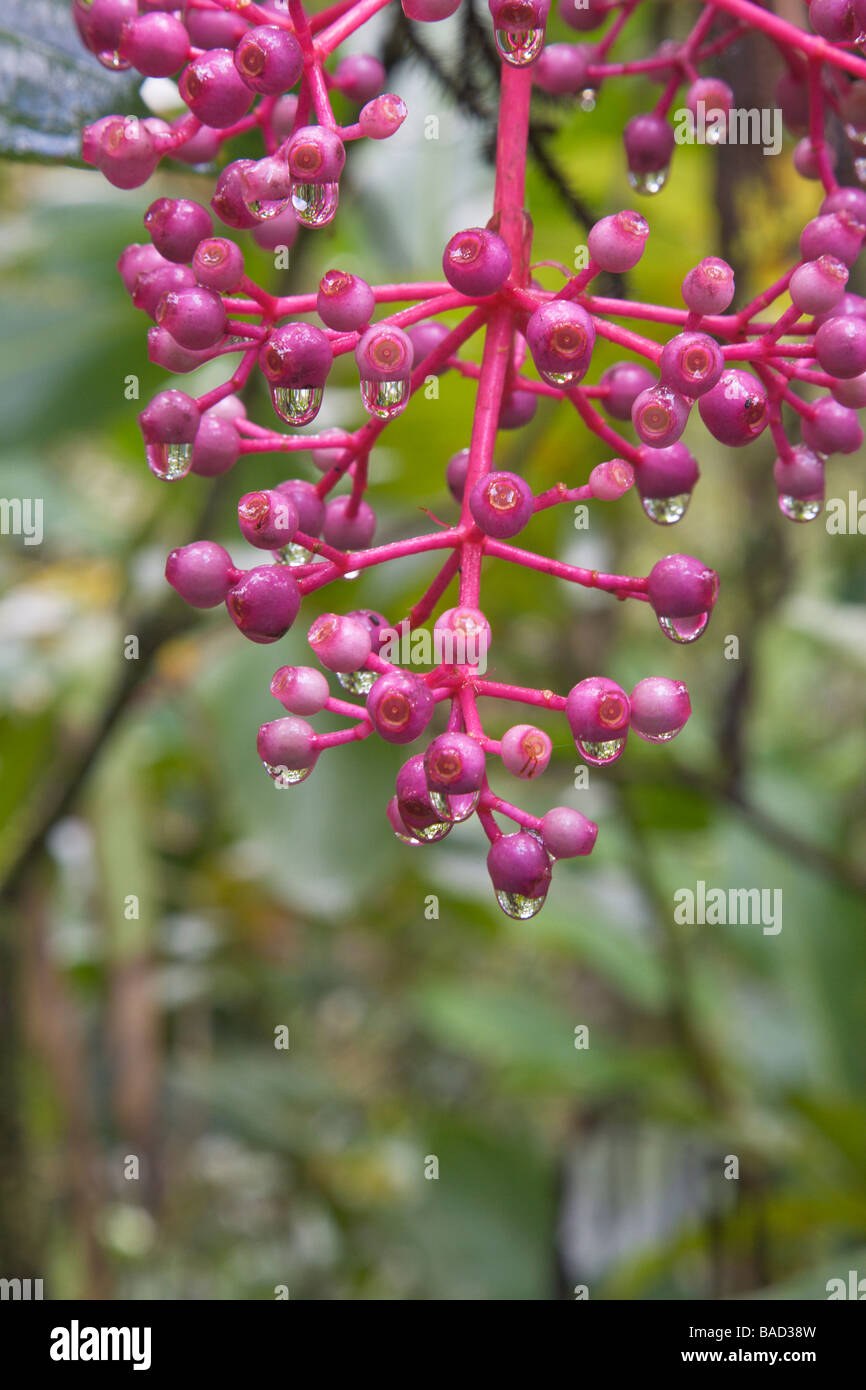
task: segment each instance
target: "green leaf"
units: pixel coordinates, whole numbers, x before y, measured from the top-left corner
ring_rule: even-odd
[[[0,26],[0,154],[28,160],[58,160],[80,163],[80,128],[103,115],[143,110],[137,95],[141,79],[138,74],[118,74],[105,69],[82,45],[71,17],[71,6],[64,0],[5,0]]]

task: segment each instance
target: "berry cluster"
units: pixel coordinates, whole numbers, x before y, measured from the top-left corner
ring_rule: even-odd
[[[606,574],[558,561],[512,543],[548,506],[618,499],[634,485],[650,520],[665,527],[681,520],[700,472],[681,438],[694,406],[709,434],[735,448],[770,430],[779,453],[773,471],[781,511],[796,522],[813,519],[822,507],[826,458],[858,449],[863,437],[854,408],[866,404],[866,301],[845,291],[866,231],[866,192],[836,184],[824,120],[841,111],[853,140],[866,125],[866,62],[849,51],[859,4],[813,2],[815,37],[746,0],[703,3],[690,34],[647,60],[615,64],[607,56],[639,0],[562,0],[561,14],[578,31],[610,24],[594,45],[544,44],[549,0],[488,0],[502,69],[495,205],[489,225],[458,231],[444,248],[441,281],[374,285],[336,268],[325,273],[315,293],[276,297],[249,278],[238,242],[216,232],[214,220],[273,249],[334,219],[348,142],[393,135],[407,114],[399,95],[381,93],[386,73],[375,57],[353,56],[327,67],[336,48],[389,0],[344,0],[309,18],[299,0],[190,0],[182,7],[132,0],[75,0],[73,8],[84,41],[105,65],[176,77],[188,114],[174,124],[110,115],[84,131],[84,157],[121,188],[143,185],[164,155],[201,165],[240,133],[260,128],[265,155],[224,163],[208,208],[190,200],[159,198],[144,216],[151,242],[126,248],[118,268],[135,305],[154,321],[148,335],[150,360],[178,375],[221,356],[238,359],[225,383],[197,398],[175,389],[161,391],[140,415],[148,465],[159,479],[221,475],[244,453],[309,451],[322,476],[316,484],[296,478],[239,499],[239,532],[268,562],[240,571],[222,546],[201,540],[169,555],[166,577],[187,603],[204,608],[224,603],[238,630],[255,643],[277,642],[296,621],[303,597],[336,580],[409,555],[444,553],[438,571],[402,626],[413,630],[430,619],[458,575],[457,603],[436,617],[437,665],[422,676],[394,661],[398,629],[376,612],[328,613],[312,622],[307,639],[319,666],[281,667],[270,689],[287,713],[258,730],[258,755],[280,786],[305,780],[324,749],[373,735],[400,746],[430,740],[401,767],[387,815],[396,836],[413,846],[435,841],[476,813],[490,842],[488,869],[500,905],[511,917],[530,918],[545,901],[553,860],[590,853],[597,828],[574,808],[556,807],[538,819],[494,793],[487,778],[491,758],[518,780],[541,776],[552,757],[550,736],[532,724],[518,722],[498,741],[485,734],[477,702],[490,698],[564,713],[579,753],[588,764],[607,765],[622,755],[629,731],[653,743],[673,739],[690,716],[684,685],[657,675],[640,681],[629,694],[608,677],[581,678],[566,696],[486,680],[482,663],[493,636],[480,604],[481,558],[496,558],[649,605],[668,639],[689,644],[704,632],[718,594],[718,576],[694,556],[667,554],[643,577]],[[698,68],[752,26],[776,42],[788,66],[780,97],[788,126],[802,138],[794,156],[798,170],[823,185],[823,200],[801,235],[800,259],[783,278],[736,311],[733,270],[717,257],[700,260],[683,280],[681,308],[594,294],[600,273],[627,274],[645,253],[650,226],[632,209],[601,218],[587,232],[588,264],[553,293],[533,279],[531,223],[522,206],[531,87],[576,95],[587,110],[611,77],[648,72],[664,84],[658,108],[629,122],[624,137],[633,188],[646,195],[662,188],[674,143],[667,113],[683,84],[690,110],[700,101],[728,109],[733,94]],[[372,446],[425,382],[450,370],[478,380],[472,439],[447,462],[446,482],[461,511],[456,523],[377,546],[367,470]],[[563,401],[612,453],[582,484],[564,483],[537,495],[523,476],[494,467],[497,433],[526,425],[542,396]],[[297,428],[315,420],[334,361],[353,355],[366,421],[357,428],[301,435],[251,421],[238,394],[256,371],[263,373],[278,422]],[[431,23],[453,14],[461,0],[401,0],[409,19]],[[629,357],[587,383],[598,338],[614,343]],[[362,107],[356,125],[339,126],[329,100],[335,88]],[[337,733],[317,733],[308,718],[325,709],[348,721]],[[484,331],[481,365],[459,356],[464,343]],[[662,346],[633,327],[642,321],[670,327]],[[334,696],[323,669],[361,701]],[[801,439],[790,441],[782,409],[800,424]]]

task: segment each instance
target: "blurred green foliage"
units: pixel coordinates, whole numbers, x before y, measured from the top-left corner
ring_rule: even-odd
[[[599,670],[629,685],[655,672],[687,680],[694,718],[671,748],[634,743],[618,766],[574,789],[575,752],[562,720],[547,720],[557,751],[547,776],[518,797],[533,812],[571,803],[600,822],[592,860],[559,865],[547,908],[529,924],[502,917],[485,882],[483,841],[471,824],[428,850],[398,845],[383,816],[401,754],[373,743],[328,754],[303,786],[276,791],[255,758],[256,726],[275,712],[267,684],[277,664],[304,660],[306,621],[275,649],[244,644],[222,613],[190,615],[162,583],[164,553],[198,534],[211,485],[195,478],[167,489],[147,475],[125,379],[136,373],[144,401],[163,379],[146,361],[145,320],[127,303],[112,266],[159,193],[208,198],[208,178],[173,169],[132,194],[117,194],[88,172],[6,166],[0,269],[5,325],[0,392],[0,496],[44,499],[44,544],[0,537],[0,867],[10,875],[3,901],[5,1087],[15,1122],[5,1130],[0,1218],[4,1273],[43,1275],[48,1297],[262,1298],[385,1299],[548,1299],[588,1282],[591,1297],[825,1297],[825,1280],[866,1260],[866,994],[863,637],[866,613],[861,539],[787,524],[775,509],[769,439],[735,455],[689,424],[703,476],[686,519],[670,537],[647,522],[636,498],[593,506],[588,532],[553,510],[533,522],[531,544],[577,562],[640,574],[670,548],[700,555],[721,571],[721,599],[708,633],[694,649],[665,643],[646,605],[620,605],[500,563],[484,574],[496,678],[563,689]],[[283,276],[243,237],[252,274],[273,286],[311,286],[332,263],[378,278],[428,277],[453,228],[484,217],[492,182],[475,134],[417,69],[400,68],[392,82],[409,93],[410,119],[392,148],[353,151],[340,218],[328,231],[303,234]],[[453,516],[443,465],[468,439],[474,387],[452,374],[390,427],[370,469],[382,538]],[[714,213],[718,151],[684,148],[652,213],[652,240],[630,286],[635,297],[675,303],[688,266],[721,248]],[[622,117],[652,100],[652,88],[609,91],[593,115],[564,113],[552,149],[569,179],[598,214],[631,204],[619,146]],[[605,453],[568,410],[544,404],[527,430],[500,438],[499,463],[525,471],[536,489],[581,481]],[[744,222],[739,250],[757,283],[778,273],[816,196],[791,176],[787,153],[748,194],[760,216]],[[784,927],[674,925],[673,892],[706,884],[782,889]],[[403,615],[431,571],[423,558],[378,570],[319,603]],[[284,476],[281,458],[255,456],[214,489],[204,530],[246,561],[233,521],[235,497]],[[538,259],[569,261],[584,234],[536,168],[528,185]],[[351,366],[343,363],[328,388],[325,424],[360,418]],[[830,463],[831,495],[858,487],[862,457]],[[141,663],[124,661],[124,638],[145,632]],[[440,113],[441,139],[423,140],[427,112]],[[728,1155],[739,1157],[739,1181],[723,1177]],[[263,421],[269,409],[261,391],[248,406]],[[727,635],[739,637],[739,660],[725,659]],[[600,344],[592,378],[615,356]]]

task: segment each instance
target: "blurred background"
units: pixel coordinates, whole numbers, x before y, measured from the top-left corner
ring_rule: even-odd
[[[693,420],[686,435],[703,472],[686,518],[669,534],[648,522],[636,496],[593,506],[588,531],[561,508],[532,523],[535,547],[583,565],[640,574],[671,549],[699,555],[721,572],[721,597],[707,634],[692,648],[667,642],[648,612],[499,564],[484,577],[496,678],[561,690],[601,672],[628,688],[649,673],[685,679],[695,712],[683,735],[667,748],[632,740],[622,761],[575,787],[576,754],[563,719],[548,721],[557,752],[545,777],[516,796],[532,812],[572,804],[600,823],[592,859],[559,864],[544,912],[521,924],[498,911],[484,869],[484,840],[472,822],[422,850],[399,845],[384,819],[401,751],[374,741],[327,754],[304,785],[275,790],[255,756],[256,727],[278,713],[267,687],[277,665],[304,661],[306,621],[274,648],[245,643],[222,612],[194,613],[167,588],[161,572],[169,549],[205,535],[252,562],[236,531],[236,497],[287,476],[278,455],[242,460],[227,479],[162,486],[146,471],[135,414],[166,378],[146,361],[146,321],[126,299],[113,266],[157,195],[209,199],[214,176],[168,166],[145,188],[124,194],[69,162],[81,110],[135,110],[135,89],[78,53],[59,12],[51,45],[63,54],[67,122],[30,101],[44,46],[4,36],[20,67],[2,82],[4,147],[19,155],[60,153],[67,163],[7,160],[1,170],[0,280],[5,322],[0,393],[0,497],[43,499],[44,541],[0,535],[0,1274],[44,1278],[46,1298],[562,1299],[584,1284],[591,1298],[826,1297],[826,1279],[866,1268],[866,795],[863,778],[866,605],[862,538],[784,521],[776,507],[767,435],[746,451],[724,450]],[[352,48],[384,54],[411,116],[388,145],[352,149],[335,226],[300,235],[287,273],[239,233],[253,275],[273,289],[309,289],[332,264],[376,280],[435,276],[446,238],[489,217],[495,106],[486,5],[414,31],[387,12]],[[722,254],[735,264],[740,304],[789,265],[820,192],[794,175],[785,153],[680,147],[663,194],[645,201],[652,239],[627,287],[632,297],[676,304],[683,273],[705,254]],[[619,134],[625,119],[655,102],[658,88],[635,80],[610,84],[591,113],[541,97],[536,106],[528,200],[536,230],[535,259],[571,262],[590,218],[632,205]],[[370,468],[382,540],[456,515],[443,481],[446,460],[469,440],[474,385],[452,373],[389,428]],[[569,411],[544,402],[528,428],[499,436],[498,464],[525,472],[535,489],[581,482],[606,453]],[[782,890],[783,928],[674,924],[674,892],[706,885]],[[371,607],[399,620],[426,583],[424,560],[386,567],[320,596],[321,608]],[[772,104],[773,54],[742,43],[719,66],[743,106]],[[660,4],[633,23],[622,56],[644,56],[694,9]],[[334,371],[319,424],[355,425],[362,417],[350,365]],[[831,460],[827,495],[846,499],[862,478],[862,456]],[[174,384],[199,391],[219,380],[209,370]],[[271,408],[258,387],[247,407],[263,423]],[[128,375],[140,378],[141,404],[124,398]],[[600,344],[591,379],[615,358]],[[493,707],[484,713],[494,737],[506,727]],[[575,37],[554,18],[553,39]],[[318,477],[304,453],[296,471]]]

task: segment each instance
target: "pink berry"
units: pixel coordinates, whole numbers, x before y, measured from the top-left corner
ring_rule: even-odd
[[[200,477],[214,477],[223,474],[233,466],[240,454],[240,437],[234,423],[207,412],[201,419],[194,443],[191,467],[191,471]]]
[[[735,447],[745,445],[758,437],[768,423],[768,411],[766,391],[762,383],[750,373],[739,369],[725,369],[714,387],[699,399],[698,406],[702,420],[712,435],[722,443]]]
[[[578,93],[588,85],[587,71],[592,58],[592,51],[589,46],[566,43],[552,43],[543,48],[533,69],[533,80],[544,91],[557,95],[568,95]]]
[[[338,64],[334,74],[334,84],[349,100],[359,105],[368,102],[378,94],[386,79],[386,71],[379,59],[370,54],[353,54],[342,58]]]
[[[692,712],[687,687],[681,682],[662,677],[646,677],[636,685],[630,695],[630,727],[643,739],[650,742],[666,742],[676,736],[684,726]]]
[[[255,162],[247,159],[239,159],[225,166],[218,176],[215,191],[211,201],[211,206],[219,219],[225,224],[235,229],[248,229],[258,225],[258,219],[244,201],[243,175]]]
[[[220,293],[230,293],[238,289],[244,276],[244,257],[239,247],[227,238],[207,236],[196,245],[192,260],[192,269],[199,285]]]
[[[119,51],[122,58],[144,76],[158,78],[171,76],[185,63],[189,55],[190,40],[186,27],[176,16],[166,13],[155,12],[136,16],[124,24],[120,34]]]
[[[649,224],[638,212],[627,210],[603,218],[589,229],[587,240],[588,248],[593,261],[602,269],[614,273],[623,273],[634,268],[641,258],[649,232]]]
[[[632,487],[635,481],[635,473],[631,465],[621,459],[614,459],[595,466],[591,471],[588,481],[593,497],[603,500],[616,500]]]
[[[849,275],[848,269],[842,261],[830,256],[822,255],[817,260],[805,262],[793,272],[789,285],[792,301],[801,313],[822,314],[836,306],[842,298]]]
[[[523,529],[533,514],[534,502],[532,491],[524,479],[510,472],[498,471],[484,476],[474,487],[470,495],[469,505],[472,516],[478,526],[485,534],[500,539],[511,537]]]
[[[446,467],[446,480],[450,493],[458,504],[462,504],[469,461],[469,449],[464,448],[450,458]]]
[[[317,713],[324,709],[330,696],[328,682],[322,672],[312,667],[285,666],[278,669],[272,679],[270,687],[271,694],[293,715],[305,715]]]
[[[194,115],[206,125],[221,130],[232,126],[244,116],[253,101],[253,93],[236,69],[233,54],[228,48],[213,48],[197,57],[184,69],[179,81],[180,94]]]
[[[815,334],[815,353],[822,368],[831,375],[843,379],[855,378],[866,369],[866,321],[856,317],[842,316],[832,318],[822,324]]]
[[[236,573],[230,556],[222,546],[208,541],[199,541],[174,550],[167,557],[165,572],[167,581],[187,603],[196,608],[212,608],[224,601]]]
[[[184,289],[167,291],[157,305],[156,320],[182,347],[197,351],[215,346],[225,335],[227,324],[226,310],[221,297],[211,290],[196,285]]]
[[[614,761],[621,755],[626,743],[630,714],[629,700],[624,690],[611,679],[592,676],[580,682],[571,689],[566,701],[566,716],[578,750],[587,761],[595,765],[602,765]]]
[[[458,732],[447,732],[434,739],[428,747],[424,755],[424,766],[428,790],[444,795],[467,795],[478,791],[483,783],[485,772],[485,755],[481,745],[468,735]]]
[[[304,62],[301,46],[293,34],[277,26],[263,25],[247,30],[234,49],[234,64],[245,85],[253,92],[273,96],[282,94],[297,82],[303,70]]]
[[[255,567],[248,571],[230,588],[225,601],[230,616],[243,635],[257,644],[266,644],[277,640],[286,633],[296,618],[300,605],[301,595],[296,581],[285,566],[278,564]]]
[[[453,235],[446,246],[442,261],[445,277],[454,289],[467,296],[482,297],[495,293],[502,287],[511,271],[511,254],[506,242],[497,234],[485,228],[471,228]]]
[[[206,209],[199,204],[188,199],[160,198],[150,205],[144,217],[144,224],[155,246],[164,258],[172,262],[190,262],[201,239],[209,236],[212,230],[212,219]]]
[[[323,530],[323,537],[327,543],[340,549],[349,550],[365,549],[371,544],[375,530],[376,520],[374,511],[367,501],[362,498],[356,507],[352,507],[352,498],[349,493],[331,499],[326,503]]]
[[[813,520],[821,510],[825,494],[824,459],[805,445],[800,445],[791,449],[788,454],[775,460],[773,474],[777,490],[780,510],[790,519],[800,522]]]
[[[398,130],[405,120],[409,109],[400,97],[392,93],[387,93],[378,96],[363,106],[359,114],[359,122],[362,132],[366,137],[378,140],[388,138]]]
[[[586,373],[590,363],[595,342],[595,330],[590,315],[580,306],[569,301],[553,300],[541,306],[533,312],[527,324],[526,339],[539,374],[549,383],[566,387],[578,383]]]
[[[549,888],[551,873],[548,855],[542,843],[534,835],[521,831],[513,834],[502,835],[492,843],[487,858],[487,869],[501,905],[512,915],[528,915],[523,905],[543,902]]]
[[[682,434],[689,417],[690,401],[684,396],[664,385],[657,385],[644,390],[636,397],[632,409],[632,422],[642,442],[654,448],[665,448],[677,441]]]
[[[504,735],[501,741],[501,755],[504,767],[514,776],[525,779],[531,779],[543,773],[548,766],[552,752],[552,742],[548,734],[534,726],[526,724],[512,726]]]
[[[803,419],[802,426],[803,441],[814,451],[826,455],[837,453],[848,454],[857,452],[863,444],[863,433],[856,412],[843,406],[827,395],[815,403],[813,417]]]
[[[322,665],[332,671],[345,673],[355,671],[363,667],[372,651],[371,635],[367,624],[359,618],[328,613],[316,619],[308,631],[308,641]]]
[[[326,272],[320,281],[317,297],[317,313],[327,327],[341,332],[360,331],[369,323],[375,308],[374,292],[366,281],[352,274],[333,269]]]
[[[683,332],[669,340],[663,349],[659,364],[661,383],[686,397],[695,398],[704,394],[714,386],[720,377],[724,368],[724,359],[718,344],[706,334],[699,332]]]
[[[648,578],[648,594],[650,602],[658,617],[675,619],[697,617],[713,610],[718,594],[718,575],[694,557],[674,553],[663,558],[654,565]]]
[[[630,421],[634,401],[641,392],[655,384],[653,373],[643,363],[621,362],[607,369],[602,375],[600,384],[608,390],[601,402],[603,408],[612,418],[622,421]]]
[[[734,273],[729,264],[720,258],[708,257],[688,272],[682,284],[683,301],[691,311],[705,315],[723,314],[732,301],[735,293]]]
[[[376,731],[385,741],[400,744],[410,743],[419,737],[429,723],[435,710],[435,702],[427,685],[420,677],[406,672],[390,672],[379,677],[367,696],[366,709]]]
[[[297,510],[299,521],[299,529],[305,536],[316,537],[321,533],[325,515],[325,505],[313,484],[301,479],[290,479],[277,485],[276,491],[289,497]]]
[[[316,732],[304,719],[288,715],[260,726],[257,737],[257,751],[268,772],[278,780],[294,783],[305,779],[300,774],[308,775],[317,761]]]
[[[578,811],[569,807],[554,807],[542,817],[540,828],[544,846],[550,856],[556,859],[587,855],[592,851],[598,834],[598,826]]]
[[[291,542],[299,525],[298,512],[290,497],[286,493],[276,490],[265,490],[246,494],[240,499],[237,509],[239,528],[245,540],[259,549],[276,550]]]

